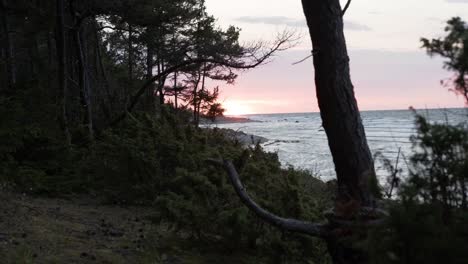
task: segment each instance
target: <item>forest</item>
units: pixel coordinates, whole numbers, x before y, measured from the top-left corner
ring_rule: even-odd
[[[413,152],[406,162],[411,171],[408,177],[401,176],[401,169],[390,160],[385,163],[391,175],[385,184],[377,181],[373,154],[369,149],[351,79],[348,53],[343,30],[343,19],[352,2],[342,7],[339,0],[301,0],[313,48],[312,55],[315,74],[315,86],[322,121],[335,167],[336,180],[325,182],[309,171],[282,166],[277,154],[264,151],[261,144],[245,144],[222,129],[203,127],[203,123],[222,116],[225,110],[219,100],[220,90],[235,83],[240,73],[262,66],[272,61],[277,53],[293,47],[299,37],[292,31],[279,32],[272,41],[240,42],[241,29],[233,26],[223,29],[207,11],[204,0],[54,0],[48,1],[0,0],[0,259],[2,263],[340,263],[465,263],[468,255],[468,122],[456,125],[432,123],[414,111],[417,133],[412,136]],[[458,16],[447,21],[444,39],[421,39],[422,49],[445,60],[444,68],[455,76],[442,83],[468,102],[468,25]]]

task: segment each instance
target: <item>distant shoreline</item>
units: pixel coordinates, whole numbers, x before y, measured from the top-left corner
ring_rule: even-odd
[[[224,116],[222,117],[217,117],[215,121],[213,122],[210,120],[206,119],[201,122],[204,124],[219,124],[238,123],[245,123],[260,122],[262,121],[253,120],[249,118],[245,117],[228,116]]]

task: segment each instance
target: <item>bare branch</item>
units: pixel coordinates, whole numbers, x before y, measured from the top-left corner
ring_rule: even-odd
[[[214,160],[209,160],[210,163],[223,166],[226,171],[237,194],[243,203],[260,218],[268,223],[281,229],[281,230],[300,233],[323,238],[329,236],[327,225],[307,222],[294,219],[282,218],[260,207],[247,193],[245,188],[239,178],[239,176],[232,162],[224,160],[223,162]]]
[[[344,16],[349,7],[351,3],[351,0],[348,0],[342,12],[342,16]]]
[[[228,58],[191,58],[187,55],[188,58],[184,61],[175,66],[169,67],[145,82],[137,92],[131,98],[130,102],[123,113],[110,123],[110,127],[118,123],[126,117],[127,113],[132,111],[145,91],[151,87],[153,83],[157,81],[161,78],[170,74],[176,71],[180,71],[187,68],[206,63],[210,63],[214,66],[220,66],[238,70],[245,70],[252,69],[261,65],[268,63],[271,58],[276,52],[285,50],[294,46],[297,40],[295,32],[289,31],[285,31],[277,35],[275,42],[266,51],[262,51],[265,45],[262,44],[256,45],[254,49],[245,48],[246,52],[241,57],[235,58],[230,57]]]
[[[292,65],[296,65],[301,63],[309,59],[309,58],[313,57],[313,54],[310,55],[299,61],[292,63]]]

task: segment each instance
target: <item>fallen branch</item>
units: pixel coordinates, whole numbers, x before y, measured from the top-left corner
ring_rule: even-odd
[[[224,160],[225,161],[209,160],[210,163],[220,166],[223,166],[228,175],[233,186],[237,194],[243,203],[260,218],[268,223],[281,229],[281,230],[300,233],[318,237],[324,238],[329,236],[329,231],[326,224],[312,223],[294,219],[282,218],[260,207],[247,193],[232,162]]]

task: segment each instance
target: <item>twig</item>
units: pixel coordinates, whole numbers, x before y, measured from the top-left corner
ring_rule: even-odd
[[[390,190],[388,194],[387,195],[388,198],[391,198],[392,196],[393,190],[395,186],[397,179],[398,168],[399,160],[401,152],[401,146],[398,150],[398,153],[395,165],[394,171],[392,173],[392,178]]]
[[[343,17],[348,9],[351,3],[351,0],[348,0],[342,12],[341,16]]]
[[[296,65],[301,63],[307,60],[312,57],[313,57],[313,54],[310,55],[301,60],[294,63],[292,63],[292,65]]]

